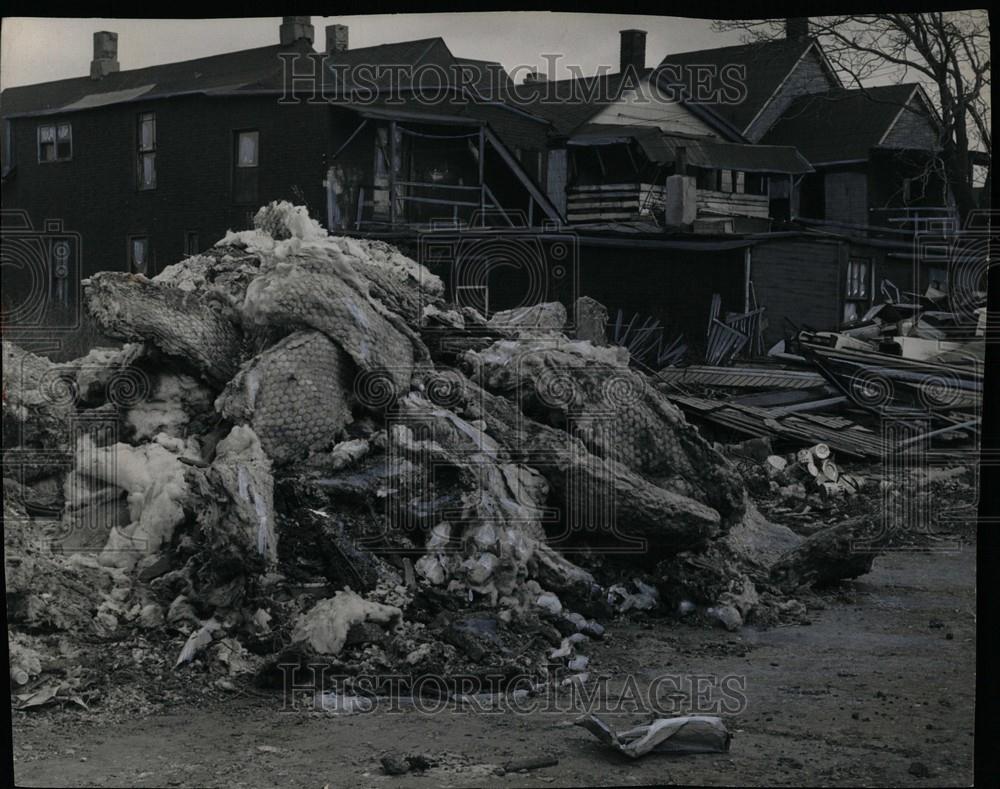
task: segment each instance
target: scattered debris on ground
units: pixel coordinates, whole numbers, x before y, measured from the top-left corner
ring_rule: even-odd
[[[676,755],[698,753],[722,753],[728,751],[732,737],[721,718],[714,716],[683,716],[656,719],[649,724],[617,732],[596,716],[592,714],[579,719],[576,724],[591,732],[603,743],[634,759],[655,752],[668,753]]]
[[[253,230],[231,232],[209,251],[174,264],[154,278],[105,271],[84,282],[86,307],[103,332],[125,343],[61,365],[5,341],[3,414],[5,546],[13,699],[20,710],[68,703],[99,708],[114,697],[108,685],[141,677],[150,702],[194,688],[224,695],[259,688],[301,687],[312,677],[315,707],[334,715],[366,711],[379,697],[419,695],[421,677],[474,678],[479,684],[442,691],[466,699],[540,692],[548,683],[588,683],[588,647],[615,617],[668,616],[733,628],[803,619],[810,589],[866,572],[877,549],[874,514],[842,509],[881,485],[849,463],[868,456],[846,429],[818,425],[800,408],[753,446],[710,443],[684,415],[718,415],[633,365],[628,351],[604,338],[605,309],[594,301],[575,305],[586,319],[569,338],[565,306],[555,303],[483,316],[445,302],[442,280],[386,243],[330,236],[299,207],[277,202],[258,211]],[[587,728],[632,757],[649,750],[726,750],[730,736],[716,719],[673,719],[616,734],[594,718]],[[420,758],[387,753],[381,764],[387,774],[423,769]],[[725,401],[736,417],[712,417],[731,427],[751,427],[745,406]],[[803,447],[779,451],[770,438],[810,435]],[[796,392],[816,374],[775,376]],[[508,772],[545,767],[548,758],[503,767]],[[364,685],[372,677],[404,677],[402,685]],[[859,556],[851,547],[862,539],[872,539],[873,551]],[[797,507],[827,516],[794,522]]]

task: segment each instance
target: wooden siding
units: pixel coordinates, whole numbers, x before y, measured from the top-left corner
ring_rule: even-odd
[[[827,171],[824,179],[825,201],[825,219],[852,224],[868,224],[869,219],[867,186],[868,180],[866,173],[854,171]]]
[[[784,337],[787,329],[786,317],[800,327],[806,325],[823,330],[835,329],[839,324],[841,315],[841,262],[845,254],[840,243],[790,239],[762,243],[753,248],[751,254],[751,277],[758,304],[765,307],[768,325],[765,331],[765,343],[768,347]]]
[[[704,212],[714,215],[733,216],[744,216],[767,219],[769,215],[769,198],[765,195],[755,195],[698,189],[697,194],[697,204],[699,216]]]
[[[664,189],[663,185],[628,183],[574,186],[567,189],[567,218],[569,222],[586,222],[626,220],[649,215],[654,211],[661,212],[664,206]],[[713,219],[720,217],[749,217],[757,219],[768,219],[770,206],[768,196],[725,192],[699,189],[697,193],[698,218]]]
[[[646,79],[639,83],[635,92],[628,91],[618,100],[609,104],[589,120],[590,123],[625,125],[656,126],[667,132],[680,132],[692,134],[715,136],[715,130],[695,115],[683,105],[666,97],[662,92],[655,89]]]
[[[932,150],[937,146],[938,140],[936,129],[927,116],[920,99],[915,100],[899,114],[879,147],[916,150]]]
[[[640,210],[640,184],[624,183],[572,187],[567,189],[567,218],[569,222],[583,222],[626,220],[638,217]]]
[[[186,234],[197,231],[202,248],[215,243],[230,229],[248,228],[253,212],[271,200],[305,201],[312,216],[325,221],[325,193],[322,183],[331,146],[330,112],[325,104],[279,104],[270,96],[233,97],[220,100],[197,95],[120,104],[52,116],[72,124],[73,159],[62,163],[37,163],[36,128],[46,119],[30,117],[12,119],[15,144],[11,155],[15,169],[2,185],[3,208],[27,210],[37,231],[50,218],[62,219],[65,230],[81,233],[82,276],[101,270],[127,270],[127,237],[148,236],[152,274],[184,256]],[[237,204],[232,193],[235,130],[259,130],[258,195],[253,204]],[[136,188],[136,123],[139,112],[156,112],[156,189],[141,191]]]

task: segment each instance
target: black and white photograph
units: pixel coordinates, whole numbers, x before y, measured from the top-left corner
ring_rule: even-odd
[[[3,768],[11,786],[434,789],[620,786],[990,786],[1000,768],[988,731],[999,691],[987,635],[997,627],[987,588],[997,551],[999,315],[991,249],[991,12],[950,3],[766,6],[564,3],[550,9],[354,4],[310,8],[340,15],[263,16],[263,5],[221,12],[185,7],[7,8],[0,27],[3,559],[10,702]]]

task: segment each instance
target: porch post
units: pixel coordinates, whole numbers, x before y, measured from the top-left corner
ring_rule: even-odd
[[[390,213],[390,224],[395,225],[397,220],[396,213],[396,170],[397,156],[396,133],[396,121],[392,120],[389,125],[389,145],[390,149],[389,162],[389,191]]]
[[[484,169],[485,143],[485,133],[484,128],[481,124],[479,128],[478,145],[479,155],[478,159],[480,192],[480,221],[482,227],[485,223],[485,192]]]

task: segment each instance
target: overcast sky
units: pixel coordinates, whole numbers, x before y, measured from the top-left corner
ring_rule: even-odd
[[[349,25],[350,48],[440,36],[456,56],[499,61],[509,70],[521,64],[547,70],[541,54],[557,53],[565,56],[564,64],[574,64],[591,74],[601,64],[618,68],[619,29],[636,28],[647,30],[647,65],[655,65],[665,54],[740,43],[738,35],[712,33],[709,21],[676,17],[534,12],[490,12],[482,13],[381,15],[313,18],[317,48],[323,47],[325,24],[339,23]],[[123,70],[278,43],[279,17],[238,19],[180,20],[4,18],[0,43],[0,84],[3,88],[89,74],[93,31],[110,30],[119,33],[119,61]],[[564,65],[556,77],[568,77]]]

